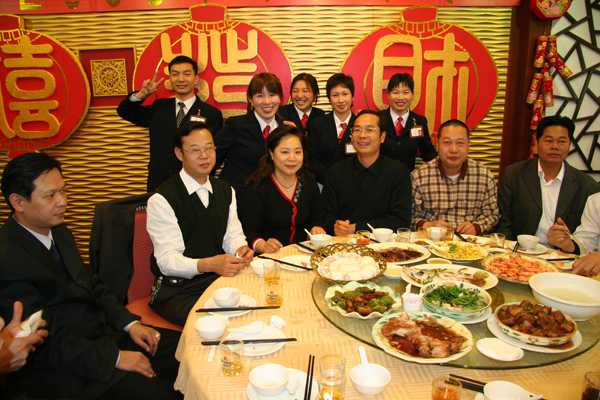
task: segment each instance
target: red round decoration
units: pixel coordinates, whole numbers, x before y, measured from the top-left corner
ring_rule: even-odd
[[[90,101],[90,91],[88,82],[81,64],[65,46],[51,37],[41,33],[25,29],[23,18],[17,15],[0,15],[0,109],[3,114],[0,120],[0,150],[8,152],[8,157],[13,158],[23,153],[36,151],[57,145],[67,139],[79,126],[86,114]]]
[[[531,10],[535,13],[537,17],[543,20],[552,20],[560,18],[567,12],[573,0],[530,0],[530,6]]]
[[[370,33],[359,42],[347,57],[341,71],[353,77],[356,85],[354,101],[354,109],[368,109],[377,110],[390,106],[387,97],[387,85],[391,76],[397,73],[408,73],[413,76],[415,83],[414,97],[411,109],[417,113],[428,117],[430,132],[437,132],[438,127],[447,119],[454,118],[462,119],[471,130],[483,119],[495,101],[498,88],[498,75],[494,61],[485,46],[467,30],[459,26],[437,20],[437,7],[409,7],[401,12],[401,20],[397,24],[385,26]],[[462,83],[462,100],[459,105],[458,97]],[[442,101],[452,98],[450,103]],[[436,77],[442,72],[446,75]]]
[[[133,90],[139,90],[144,80],[153,77],[156,71],[160,72],[157,81],[164,77],[166,81],[156,90],[159,98],[172,97],[175,93],[169,88],[168,73],[168,63],[177,55],[187,55],[198,62],[200,82],[197,86],[199,98],[221,109],[225,117],[246,113],[246,89],[253,75],[263,72],[269,72],[277,75],[283,85],[284,97],[281,104],[288,98],[292,75],[292,71],[289,59],[279,44],[266,33],[251,24],[225,18],[226,7],[214,4],[204,4],[190,7],[191,19],[166,29],[150,41],[140,57],[134,73]],[[146,100],[146,105],[154,102],[154,96],[149,96]],[[253,35],[255,35],[256,52],[248,46],[254,42]],[[229,53],[231,48],[238,53],[236,57]],[[220,34],[218,38],[212,36],[216,33]]]

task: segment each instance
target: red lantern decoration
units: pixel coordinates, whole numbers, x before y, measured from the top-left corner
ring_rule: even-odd
[[[561,17],[566,13],[569,8],[571,4],[572,0],[530,0],[530,6],[531,10],[535,13],[537,17],[543,20],[552,20],[557,19]]]
[[[389,78],[396,73],[410,73],[416,82],[411,109],[428,118],[430,132],[435,132],[441,123],[451,118],[461,119],[472,129],[485,117],[495,100],[498,88],[498,76],[494,61],[487,49],[473,34],[459,26],[437,20],[437,7],[424,6],[407,8],[401,11],[399,23],[380,28],[365,36],[353,49],[344,62],[342,72],[353,77],[355,82],[354,109],[369,109],[376,110],[388,107],[386,92]]]

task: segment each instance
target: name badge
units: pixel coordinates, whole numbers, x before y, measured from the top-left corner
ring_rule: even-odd
[[[206,118],[201,116],[200,114],[201,110],[198,110],[198,114],[194,116],[190,116],[190,121],[206,123]]]
[[[410,135],[411,138],[415,138],[424,137],[424,134],[423,127],[418,125],[416,125],[411,128]]]
[[[353,143],[346,143],[345,146],[345,154],[356,154],[356,151],[352,144]]]

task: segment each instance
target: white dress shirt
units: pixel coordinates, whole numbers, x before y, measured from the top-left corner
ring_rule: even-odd
[[[306,112],[305,112],[301,110],[294,104],[294,107],[301,121],[304,114],[306,114],[308,119],[312,110],[312,108]]]
[[[405,127],[410,113],[410,109],[407,109],[407,112],[400,116],[390,107],[390,109],[389,107],[390,113],[394,126],[395,127],[397,123],[399,118],[402,119],[402,126]]]
[[[346,129],[349,129],[349,122],[351,118],[352,113],[349,114],[345,121],[342,121],[340,120],[335,112],[333,112],[334,116],[334,120],[336,125],[336,130],[338,138],[342,130],[341,124],[344,123],[346,124]]]
[[[256,115],[255,116],[258,121],[260,125],[261,133],[265,128],[268,124],[270,127],[270,132],[271,132],[279,126],[278,122],[277,122],[276,118],[273,118],[270,123],[265,122],[258,114],[255,109],[254,114]]]
[[[579,241],[591,252],[595,252],[600,250],[600,193],[596,193],[588,198],[583,213],[581,220],[581,224],[577,228],[574,234],[575,238]],[[587,253],[580,245],[580,254],[583,255]]]
[[[176,117],[179,111],[179,107],[178,103],[183,102],[185,106],[184,107],[184,113],[187,114],[190,109],[195,102],[196,100],[196,94],[185,101],[181,100],[175,96],[175,115]],[[139,102],[144,101],[135,97],[135,94],[139,92],[134,92],[131,96],[130,94],[129,100],[133,102]]]
[[[184,256],[185,244],[175,213],[166,199],[160,194],[156,193],[148,200],[147,211],[147,229],[154,246],[154,253],[158,266],[163,274],[167,276],[190,279],[199,274],[197,267],[197,260]],[[237,213],[237,208],[234,188],[232,188],[232,199],[230,204],[226,230],[223,240],[222,248],[228,255],[235,255],[238,249],[247,244]],[[200,184],[192,178],[182,169],[180,172],[180,176],[189,194],[196,193],[206,208],[209,204],[209,193],[214,193],[209,178],[205,184]],[[199,229],[210,229],[210,227],[203,227],[199,225]]]
[[[538,226],[535,236],[540,237],[540,244],[547,246],[547,235],[550,228],[555,222],[555,216],[561,187],[565,172],[564,162],[556,178],[548,182],[545,179],[545,174],[541,166],[540,160],[538,162],[538,174],[540,179],[540,183],[542,198],[543,213]]]

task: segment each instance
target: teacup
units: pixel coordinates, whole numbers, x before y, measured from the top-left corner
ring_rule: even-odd
[[[494,381],[487,383],[484,387],[484,396],[485,400],[522,400],[539,399],[539,397],[532,397],[529,392],[528,392],[519,386],[510,382],[504,381]]]
[[[534,248],[538,243],[540,240],[538,237],[530,235],[518,235],[517,238],[519,245],[524,248],[530,250]]]
[[[249,380],[255,392],[261,396],[268,397],[276,396],[286,390],[292,395],[294,395],[300,384],[298,378],[291,376],[289,370],[281,365],[273,364],[266,364],[257,367],[252,370],[249,375]]]

